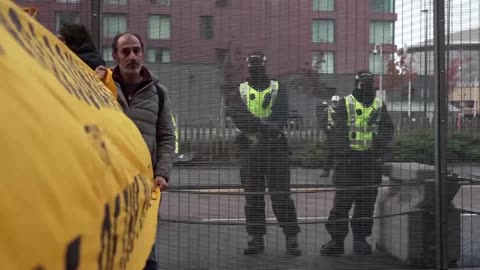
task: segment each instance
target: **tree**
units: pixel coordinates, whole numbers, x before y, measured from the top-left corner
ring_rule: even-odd
[[[462,65],[468,63],[472,60],[471,57],[465,57],[461,56],[458,58],[454,58],[450,60],[447,71],[448,93],[452,93],[459,79],[461,73]]]
[[[305,68],[301,68],[299,71],[299,76],[295,76],[296,78],[290,81],[289,88],[305,93],[310,96],[326,99],[330,99],[335,93],[335,88],[329,88],[322,82],[320,73],[325,72],[323,64],[326,63],[324,50],[318,49],[314,54],[311,63],[305,63]]]
[[[414,81],[417,77],[417,73],[413,72],[412,68],[413,58],[411,54],[408,54],[406,49],[400,47],[395,53],[393,58],[388,61],[387,68],[387,74],[385,80],[385,88],[389,90],[402,90],[408,88],[408,84]]]

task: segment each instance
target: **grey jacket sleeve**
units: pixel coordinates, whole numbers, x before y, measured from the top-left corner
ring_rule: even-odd
[[[166,88],[160,84],[157,83],[156,85],[159,96],[159,111],[156,136],[157,144],[156,163],[154,167],[154,175],[164,177],[168,181],[169,181],[171,169],[174,157],[175,147],[175,135],[171,112],[169,96]]]

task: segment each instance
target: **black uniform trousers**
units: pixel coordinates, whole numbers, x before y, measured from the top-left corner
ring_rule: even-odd
[[[333,204],[326,226],[328,232],[334,241],[343,241],[348,234],[349,212],[355,202],[355,206],[350,226],[351,226],[354,239],[363,240],[372,233],[373,221],[373,213],[378,192],[378,188],[370,186],[380,184],[382,175],[381,164],[373,155],[367,154],[353,154],[343,158],[335,164],[333,181],[337,188],[334,199]]]
[[[294,201],[291,197],[290,184],[290,175],[288,145],[285,135],[280,132],[272,134],[266,134],[258,136],[256,140],[249,140],[246,136],[240,135],[238,141],[241,166],[240,174],[242,185],[246,193],[252,192],[246,196],[245,210],[246,224],[246,230],[249,235],[266,235],[265,193],[265,187],[269,190],[273,211],[285,235],[297,235],[300,231],[297,219]]]

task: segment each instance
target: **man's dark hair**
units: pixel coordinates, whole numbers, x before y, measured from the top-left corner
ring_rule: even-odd
[[[75,51],[82,46],[86,44],[94,45],[89,33],[87,29],[84,25],[80,24],[72,23],[64,23],[61,27],[59,31],[60,36],[62,37],[68,47],[73,51]]]
[[[138,34],[134,33],[130,33],[126,32],[124,33],[120,33],[116,35],[113,39],[112,44],[112,51],[113,53],[117,53],[118,49],[118,42],[119,38],[120,38],[125,35],[132,35],[136,37],[139,41],[141,45],[141,49],[143,53],[144,49],[144,44],[141,38]]]

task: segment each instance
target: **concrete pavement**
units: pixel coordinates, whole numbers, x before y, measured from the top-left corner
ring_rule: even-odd
[[[322,244],[328,241],[329,237],[324,228],[324,223],[331,207],[334,194],[330,187],[313,189],[298,188],[293,190],[296,205],[301,229],[300,240],[303,256],[299,257],[292,257],[285,254],[283,233],[276,223],[269,198],[266,198],[267,220],[267,250],[265,254],[251,257],[243,255],[243,249],[246,245],[245,219],[243,210],[244,196],[236,189],[214,190],[191,190],[183,189],[165,193],[162,199],[159,228],[157,238],[159,256],[163,264],[162,269],[350,269],[409,269],[409,267],[378,251],[373,256],[363,257],[353,256],[351,246],[352,240],[350,234],[346,241],[346,256],[336,257],[320,256],[318,252]],[[465,214],[462,218],[462,257],[458,264],[463,267],[480,266],[480,217]],[[473,187],[464,187],[455,198],[455,204],[470,205],[472,210],[478,210],[480,195]],[[370,239],[374,244],[377,239]]]
[[[329,237],[324,228],[323,223],[327,217],[333,194],[331,190],[327,189],[317,193],[295,193],[293,197],[296,203],[300,226],[302,231],[299,235],[299,242],[304,254],[300,257],[288,256],[285,252],[285,245],[283,233],[276,223],[270,200],[266,198],[267,220],[266,253],[256,256],[247,256],[243,254],[243,248],[248,244],[244,227],[245,220],[243,210],[244,196],[239,194],[237,190],[231,190],[231,194],[220,195],[204,193],[193,194],[178,192],[165,193],[161,203],[159,228],[157,238],[159,257],[162,263],[160,269],[286,269],[408,269],[407,267],[380,253],[364,258],[352,255],[352,240],[350,235],[346,241],[346,256],[336,257],[326,257],[318,255],[321,245],[328,241]],[[307,191],[299,188],[298,192]]]
[[[157,252],[161,262],[159,269],[298,269],[410,269],[408,265],[403,265],[394,259],[378,251],[372,256],[363,257],[353,256],[351,248],[351,235],[346,240],[346,256],[330,257],[320,256],[318,252],[322,244],[328,241],[329,237],[324,228],[324,223],[331,208],[333,196],[331,177],[320,177],[322,169],[291,168],[292,189],[302,232],[299,236],[300,244],[304,254],[300,257],[292,257],[285,254],[283,233],[276,223],[269,198],[266,198],[268,230],[266,241],[266,253],[258,256],[244,256],[243,251],[247,241],[244,226],[244,196],[240,188],[239,168],[235,166],[214,166],[208,167],[174,166],[170,184],[171,190],[162,196],[162,205],[160,210],[157,240]],[[459,266],[467,268],[480,266],[480,216],[464,214],[461,221],[462,255]],[[480,211],[480,186],[464,186],[458,193],[454,200],[456,207],[472,211]],[[480,176],[480,166],[470,166],[465,164],[452,167],[454,171],[467,178]]]
[[[320,225],[301,225],[302,232],[299,237],[300,245],[303,251],[303,255],[298,257],[290,256],[285,253],[283,233],[276,227],[269,226],[267,230],[266,245],[266,250],[264,254],[252,256],[243,255],[243,249],[246,245],[247,241],[243,226],[213,225],[194,225],[171,223],[161,223],[157,243],[159,247],[160,269],[169,269],[224,270],[228,269],[269,270],[280,269],[284,270],[291,269],[353,269],[357,270],[366,269],[407,269],[409,268],[385,256],[377,254],[373,256],[363,257],[349,255],[338,257],[330,257],[320,256],[318,252],[321,244],[328,239]],[[347,239],[347,247],[351,246],[351,239]]]

